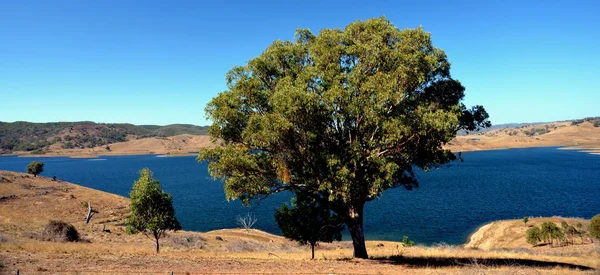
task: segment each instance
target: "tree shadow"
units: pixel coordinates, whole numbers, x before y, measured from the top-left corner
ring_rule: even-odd
[[[394,264],[417,268],[446,267],[458,267],[462,266],[467,267],[471,267],[475,266],[482,267],[520,267],[543,268],[553,268],[558,267],[583,270],[594,270],[596,269],[588,266],[573,264],[558,262],[511,258],[472,258],[450,257],[417,257],[395,256],[391,256],[389,257],[381,257],[373,258],[371,259],[384,264]]]

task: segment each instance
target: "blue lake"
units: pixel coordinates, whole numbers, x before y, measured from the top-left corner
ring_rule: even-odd
[[[454,162],[450,166],[426,173],[419,173],[420,187],[409,191],[400,188],[388,190],[377,200],[367,203],[365,211],[365,233],[367,239],[375,239],[401,241],[404,234],[417,243],[426,244],[445,242],[451,244],[461,244],[479,226],[492,220],[519,218],[526,216],[558,216],[589,218],[600,212],[600,156],[575,151],[552,148],[530,148],[462,153],[465,162]],[[0,157],[0,170],[24,171],[26,165],[34,159],[43,161],[45,165],[43,175],[50,177],[54,175],[63,180],[127,197],[139,170],[145,167],[150,168],[165,190],[173,195],[176,214],[184,229],[198,231],[237,227],[235,216],[251,213],[259,218],[255,228],[280,235],[273,217],[274,210],[291,197],[287,194],[273,196],[251,207],[243,207],[239,201],[226,202],[222,184],[212,179],[207,172],[207,164],[196,162],[195,157],[160,157],[153,155],[135,156],[102,157],[95,159],[77,159],[62,157],[33,158],[8,156]]]

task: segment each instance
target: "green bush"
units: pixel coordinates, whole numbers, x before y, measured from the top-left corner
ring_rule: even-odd
[[[414,245],[414,241],[411,240],[407,237],[409,236],[403,236],[403,240],[402,243],[404,247],[410,247]]]
[[[589,227],[589,233],[595,238],[600,240],[600,214],[596,214],[591,220]]]
[[[44,163],[36,161],[33,161],[26,166],[26,172],[29,174],[33,174],[35,178],[38,174],[39,174],[43,172]]]
[[[534,246],[538,244],[538,243],[542,241],[542,233],[539,227],[536,226],[531,228],[526,231],[526,242]]]

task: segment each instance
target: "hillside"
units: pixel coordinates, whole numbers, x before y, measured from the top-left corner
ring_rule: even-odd
[[[88,149],[99,147],[105,147],[110,144],[126,142],[146,138],[166,138],[181,135],[207,135],[207,127],[183,124],[176,124],[164,126],[148,125],[137,126],[130,124],[108,124],[89,122],[78,122],[35,123],[25,122],[16,122],[10,123],[0,122],[0,154],[19,153],[39,154],[54,153],[61,150]],[[147,152],[153,150],[149,148]]]
[[[224,274],[402,274],[575,274],[596,272],[600,250],[597,244],[574,246],[577,250],[561,251],[544,247],[536,250],[507,248],[486,250],[482,248],[475,249],[443,245],[431,247],[403,247],[400,243],[370,240],[366,243],[372,259],[366,260],[352,259],[351,241],[345,241],[319,245],[316,250],[317,260],[311,261],[309,248],[275,235],[256,230],[226,229],[202,233],[185,231],[171,232],[161,239],[161,254],[154,254],[153,241],[139,235],[126,235],[124,228],[124,222],[129,212],[128,199],[63,181],[56,181],[40,176],[36,177],[16,172],[0,171],[0,252],[0,273],[13,274],[18,269],[24,274],[169,274],[170,270],[177,274],[210,274],[215,273]],[[39,233],[50,219],[59,219],[74,225],[84,240],[79,242],[60,242],[39,240]],[[88,225],[84,222],[87,211],[86,201],[97,211]]]
[[[498,129],[482,133],[473,134],[465,136],[458,136],[445,147],[455,152],[462,151],[470,151],[495,149],[516,148],[551,146],[559,146],[570,147],[583,150],[586,149],[591,152],[600,153],[600,124],[593,121],[582,121],[571,122],[558,122],[530,125],[522,125],[515,128],[508,128]]]
[[[588,230],[589,220],[574,218],[552,217],[537,217],[539,218],[530,217],[526,225],[522,219],[496,221],[487,224],[481,227],[471,235],[465,247],[489,250],[507,248],[521,248],[530,249],[536,251],[550,251],[563,253],[570,251],[579,250],[583,247],[588,247],[591,254],[597,248],[591,243],[586,240],[590,236],[585,236],[583,242],[576,237],[575,244],[561,247],[550,248],[545,245],[541,245],[534,247],[526,242],[525,234],[528,229],[534,226],[540,227],[543,222],[553,222],[559,226],[563,220],[574,227],[578,222],[582,224],[584,230]]]
[[[207,135],[207,127],[182,124],[175,124],[166,126],[121,124],[102,124],[91,122],[55,123],[40,123],[18,122],[10,123],[0,122],[0,154],[17,154],[22,155],[91,157],[102,155],[157,154],[182,155],[198,151],[201,147],[216,146]],[[456,152],[512,148],[551,146],[567,147],[600,154],[600,121],[597,117],[571,121],[528,124],[513,124],[498,128],[468,135],[459,135],[444,147]]]

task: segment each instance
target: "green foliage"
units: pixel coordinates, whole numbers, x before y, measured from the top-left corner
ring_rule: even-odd
[[[542,135],[550,132],[551,131],[547,128],[534,128],[530,130],[525,130],[523,133],[528,136]]]
[[[600,240],[600,214],[598,214],[593,217],[592,218],[589,225],[589,229],[588,229],[591,236],[595,238]]]
[[[482,106],[468,108],[462,103],[465,88],[450,76],[450,64],[444,52],[432,45],[430,35],[421,28],[399,30],[384,17],[351,23],[344,29],[323,29],[317,36],[306,29],[297,30],[296,41],[275,41],[259,56],[249,61],[246,65],[235,67],[226,74],[228,89],[212,99],[206,108],[207,116],[213,123],[208,130],[212,138],[223,140],[225,146],[202,149],[197,160],[209,162],[209,172],[213,177],[223,179],[227,199],[240,199],[247,205],[253,198],[260,199],[272,193],[287,190],[297,194],[303,193],[318,198],[345,221],[353,239],[355,257],[367,258],[362,226],[364,204],[378,197],[388,188],[403,187],[410,189],[418,186],[414,169],[431,170],[456,159],[455,155],[442,147],[454,138],[458,130],[472,131],[489,126],[488,115]]]
[[[554,244],[554,240],[562,241],[564,238],[564,234],[562,230],[553,222],[544,222],[541,226],[541,239],[546,243]]]
[[[43,172],[44,163],[36,161],[31,161],[26,167],[26,172],[29,174],[33,174],[34,176],[35,177]]]
[[[39,155],[46,154],[46,151],[43,149],[38,149],[31,151],[31,154],[34,155]]]
[[[413,241],[408,238],[409,237],[405,235],[404,237],[403,235],[403,239],[402,244],[404,247],[410,247],[414,245],[414,241]]]
[[[336,215],[332,215],[330,210],[317,202],[317,200],[313,200],[306,198],[299,199],[293,199],[291,208],[286,204],[282,205],[275,213],[275,219],[282,232],[284,237],[294,240],[303,245],[307,243],[311,245],[312,255],[312,259],[314,259],[314,248],[317,242],[331,242],[335,240],[341,241],[341,232],[344,228],[342,220]]]
[[[531,244],[531,245],[535,246],[540,242],[542,241],[542,232],[539,227],[536,226],[531,228],[526,231],[526,239],[527,243]]]
[[[529,218],[528,217],[524,217],[523,220],[524,224],[526,225],[529,220]]]
[[[187,124],[170,124],[172,125],[161,126],[143,125],[139,127],[145,128],[151,130],[151,134],[155,136],[159,136],[164,137],[174,136],[183,134],[200,135],[208,135],[208,127],[204,126],[199,126]]]
[[[130,207],[132,212],[131,216],[127,219],[127,233],[131,235],[141,231],[144,235],[154,237],[156,244],[156,252],[159,253],[159,239],[166,230],[180,230],[181,226],[175,216],[175,211],[172,205],[172,196],[161,189],[159,181],[153,178],[151,172],[148,168],[144,168],[139,172],[140,176],[138,180],[134,183],[130,196],[131,200]]]

